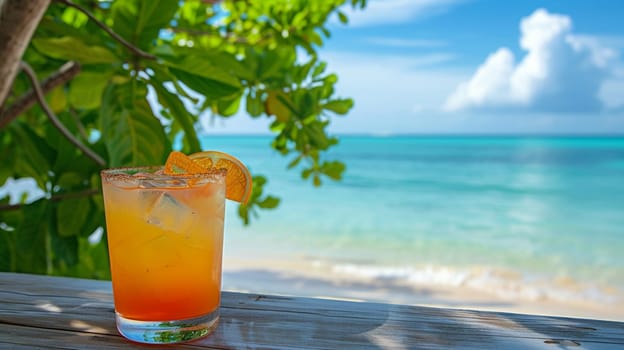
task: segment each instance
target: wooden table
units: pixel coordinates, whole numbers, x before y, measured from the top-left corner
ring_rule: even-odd
[[[620,322],[447,309],[389,304],[342,301],[323,299],[223,292],[220,323],[215,333],[204,339],[172,347],[178,349],[410,349],[422,348],[445,349],[451,348],[476,349],[624,349],[624,323]],[[115,327],[113,302],[110,282],[68,278],[6,273],[0,273],[0,349],[44,348],[65,349],[172,348],[171,346],[147,346],[130,343],[118,334]]]

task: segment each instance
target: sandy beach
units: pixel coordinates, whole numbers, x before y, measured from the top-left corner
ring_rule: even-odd
[[[573,300],[563,301],[550,299],[544,296],[522,297],[499,290],[487,290],[472,288],[468,286],[443,286],[433,283],[404,281],[398,278],[368,278],[343,271],[338,271],[315,261],[285,261],[264,259],[260,260],[245,260],[226,257],[224,261],[223,290],[298,296],[377,302],[464,309],[471,309],[558,316],[623,321],[624,317],[624,304],[618,301],[622,296],[616,296],[609,302],[601,302]]]

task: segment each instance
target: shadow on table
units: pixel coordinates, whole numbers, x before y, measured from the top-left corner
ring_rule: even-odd
[[[281,290],[287,294],[320,297],[329,295],[353,299],[364,299],[369,295],[392,295],[409,294],[446,304],[452,304],[436,291],[402,285],[397,279],[383,279],[374,283],[305,277],[292,274],[257,269],[225,272],[223,279],[233,286],[247,279],[246,284],[250,290],[259,291],[253,285],[253,281],[262,280],[261,286],[270,286],[270,294],[249,294],[231,293],[237,301],[233,304],[223,305],[221,324],[214,335],[204,340],[202,344],[226,344],[235,348],[249,348],[249,344],[259,347],[295,348],[350,349],[473,348],[482,349],[485,343],[489,348],[522,349],[533,348],[558,349],[579,346],[595,329],[573,319],[540,317],[525,315],[436,308],[372,302],[356,302],[278,295],[274,292]],[[488,306],[505,306],[504,303],[483,303]]]

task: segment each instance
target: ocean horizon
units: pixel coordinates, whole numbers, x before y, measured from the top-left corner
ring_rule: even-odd
[[[591,133],[573,133],[567,132],[563,133],[547,132],[537,132],[533,133],[527,132],[444,132],[437,133],[433,132],[392,132],[334,132],[329,135],[342,138],[343,137],[361,137],[384,138],[388,137],[409,138],[608,138],[624,138],[624,133],[619,132]],[[222,137],[226,138],[231,137],[266,137],[270,138],[274,135],[270,132],[241,132],[239,131],[229,132],[225,129],[213,129],[208,128],[198,133],[199,138]]]

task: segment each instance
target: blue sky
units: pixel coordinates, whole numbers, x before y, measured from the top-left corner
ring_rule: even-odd
[[[370,0],[366,10],[349,12],[350,23],[346,26],[334,21],[330,26],[332,36],[320,51],[321,57],[340,78],[337,91],[340,96],[354,98],[356,107],[345,117],[335,117],[330,130],[337,134],[354,133],[379,134],[415,133],[420,134],[460,133],[479,134],[551,134],[624,133],[624,25],[620,24],[624,14],[624,1],[602,0]],[[207,128],[209,133],[256,133],[264,131],[262,123],[241,115],[226,121],[218,121]]]

